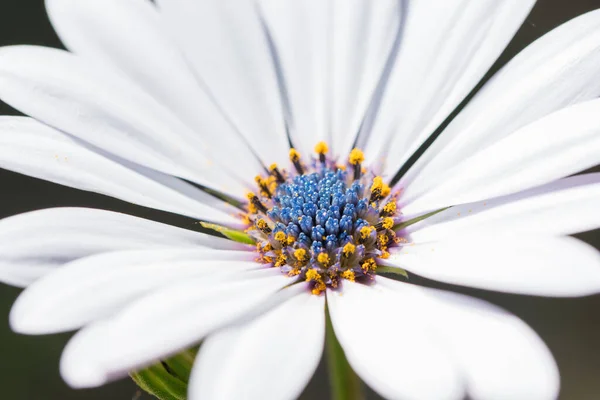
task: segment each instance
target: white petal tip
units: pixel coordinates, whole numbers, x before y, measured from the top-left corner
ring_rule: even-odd
[[[39,335],[59,333],[74,329],[65,324],[66,321],[62,321],[51,313],[36,308],[23,293],[18,299],[17,299],[12,308],[9,315],[9,324],[11,329],[17,333],[29,335]]]
[[[71,388],[76,389],[92,388],[101,386],[107,383],[108,381],[107,377],[98,369],[91,365],[81,362],[69,356],[68,351],[65,351],[61,360],[60,367],[60,373],[63,379]]]
[[[64,381],[71,387],[75,389],[90,388],[101,386],[107,383],[111,380],[106,371],[101,368],[101,364],[97,358],[94,358],[94,352],[89,349],[102,345],[93,337],[101,326],[96,325],[95,329],[88,327],[76,334],[69,342],[63,351],[60,363],[60,373]]]

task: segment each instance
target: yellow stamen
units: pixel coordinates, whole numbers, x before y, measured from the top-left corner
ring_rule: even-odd
[[[258,213],[258,209],[254,203],[249,203],[248,205],[248,209],[249,213],[254,214]]]
[[[330,258],[328,254],[326,253],[320,253],[317,258],[317,261],[324,266],[328,266],[330,262]]]
[[[242,223],[245,225],[250,225],[252,224],[252,220],[250,214],[239,214],[242,220]]]
[[[318,295],[322,293],[326,288],[326,285],[322,282],[318,282],[311,291],[313,295]]]
[[[307,259],[307,253],[305,249],[299,248],[301,249],[298,249],[294,250],[294,256],[299,262],[304,263]]]
[[[315,152],[320,155],[328,153],[328,146],[324,141],[320,141],[315,147]]]
[[[359,233],[362,240],[366,240],[375,229],[374,227],[370,226],[364,226],[366,227],[362,227]]]
[[[318,282],[322,280],[322,279],[321,275],[317,272],[317,270],[313,268],[314,269],[309,269],[306,273],[306,281],[308,282],[313,281]]]
[[[397,205],[395,200],[392,200],[385,205],[382,210],[384,215],[392,215],[396,212],[397,208]]]
[[[383,228],[387,229],[391,229],[393,227],[394,223],[394,222],[393,218],[388,217],[383,219],[382,224]]]
[[[290,149],[289,154],[290,159],[299,175],[303,175],[304,174],[304,170],[301,162],[300,161],[300,153],[296,150],[294,148]]]
[[[291,148],[289,152],[289,156],[290,160],[294,163],[298,162],[300,159],[300,154],[296,149],[292,148]]]
[[[369,258],[363,262],[361,266],[363,270],[363,271],[367,272],[371,271],[375,271],[377,267],[377,265],[374,259],[373,258]]]
[[[365,159],[364,154],[360,149],[356,148],[354,148],[351,152],[349,156],[349,163],[352,165],[357,165],[361,164],[364,160]]]
[[[274,267],[281,267],[286,264],[287,258],[283,253],[279,253],[281,254],[278,254],[274,265],[276,266]]]
[[[258,219],[256,222],[256,227],[261,231],[267,233],[271,231],[271,230],[267,223],[264,219]]]
[[[373,183],[370,189],[371,193],[370,201],[377,201],[389,195],[391,191],[390,187],[386,184],[380,176],[378,176],[373,179]]]
[[[256,213],[259,211],[266,213],[267,209],[257,196],[254,193],[250,192],[246,194],[249,201],[248,208],[248,210],[252,213]]]
[[[286,241],[287,236],[286,235],[284,232],[280,231],[276,233],[274,237],[276,241],[277,241],[281,244],[284,244]]]
[[[274,163],[270,165],[269,170],[270,172],[274,177],[278,183],[282,183],[286,181],[285,180],[283,176],[279,170],[277,165],[278,164]]]
[[[355,253],[356,248],[352,243],[348,243],[343,247],[342,251],[344,256],[349,257]]]
[[[355,273],[351,270],[345,270],[341,275],[343,278],[353,282],[355,281]]]
[[[380,245],[383,247],[385,247],[389,242],[389,237],[385,234],[380,234],[378,237]]]
[[[382,190],[381,194],[383,198],[387,197],[391,192],[391,188],[386,184],[384,184]]]
[[[381,189],[383,186],[383,180],[381,176],[377,176],[373,179],[373,183],[370,190],[371,192],[372,193],[376,191],[377,190],[381,190]]]
[[[293,236],[289,235],[288,237],[287,235],[287,239],[286,241],[288,246],[290,246],[294,244],[296,240],[295,239]]]

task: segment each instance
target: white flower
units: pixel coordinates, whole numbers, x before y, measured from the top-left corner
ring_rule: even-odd
[[[411,168],[401,168],[479,82],[527,16],[534,1],[266,0],[158,0],[156,6],[145,0],[47,0],[50,19],[72,53],[32,45],[0,48],[0,98],[31,117],[0,118],[0,166],[39,178],[233,228],[247,228],[238,209],[197,187],[212,189],[243,202],[248,189],[260,195],[253,178],[274,162],[294,176],[295,168],[288,162],[289,142],[303,155],[299,169],[324,169],[318,160],[312,168],[308,160],[315,143],[327,142],[326,166],[345,162],[353,146],[365,152],[346,167],[348,184],[356,172],[368,189],[376,172],[392,185],[391,194],[374,195],[376,210],[366,226],[376,226],[393,244],[361,242],[358,231],[351,240],[367,253],[348,262],[358,250],[337,250],[350,239],[333,238],[328,260],[308,261],[306,253],[286,253],[286,247],[319,255],[286,230],[285,244],[274,237],[278,227],[261,211],[250,215],[257,226],[262,219],[269,227],[252,233],[263,250],[229,240],[109,211],[75,208],[44,209],[0,221],[0,280],[27,287],[11,311],[11,326],[20,333],[41,334],[81,329],[67,346],[61,362],[61,374],[72,387],[92,387],[106,383],[204,340],[190,379],[189,399],[295,398],[314,373],[323,350],[326,300],[334,329],[352,367],[371,388],[388,398],[550,399],[558,396],[559,374],[547,346],[522,321],[485,301],[384,278],[365,263],[372,257],[382,267],[400,268],[432,279],[498,291],[551,296],[580,296],[600,291],[600,256],[594,248],[566,235],[599,227],[600,174],[568,176],[596,165],[600,157],[600,23],[600,11],[591,12],[566,23],[530,45],[489,80]],[[396,244],[384,218],[406,221],[449,206],[454,206],[398,231]],[[273,207],[267,195],[255,199],[254,207]],[[386,215],[382,207],[395,198],[399,209]],[[280,268],[268,264],[284,254]],[[331,232],[341,232],[333,217]],[[328,270],[337,259],[340,270]]]

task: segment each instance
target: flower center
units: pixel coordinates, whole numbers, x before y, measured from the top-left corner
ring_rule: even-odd
[[[247,233],[256,240],[260,261],[278,268],[285,274],[310,282],[313,294],[319,294],[328,287],[336,288],[342,279],[365,281],[372,280],[376,272],[378,258],[389,257],[388,247],[399,243],[393,228],[398,223],[397,196],[382,179],[363,167],[364,155],[359,149],[352,150],[345,164],[339,165],[327,156],[328,146],[322,141],[315,148],[316,155],[306,163],[295,149],[290,149],[290,160],[293,167],[289,171],[272,164],[269,175],[255,177],[258,188],[257,192],[248,194]]]

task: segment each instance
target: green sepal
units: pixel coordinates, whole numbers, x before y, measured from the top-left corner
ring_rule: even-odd
[[[441,209],[440,209],[420,216],[406,221],[404,221],[396,225],[392,228],[395,231],[397,231],[405,228],[416,223],[431,217],[451,207],[446,207]]]
[[[395,267],[383,266],[378,265],[377,268],[376,272],[377,274],[384,273],[399,275],[407,279],[409,279],[408,273],[404,269]]]
[[[130,373],[131,377],[134,381],[141,389],[161,400],[187,400],[187,383],[183,381],[169,372],[162,363],[158,363],[140,371]]]
[[[256,243],[253,238],[244,232],[232,229],[219,225],[211,223],[205,222],[199,222],[205,228],[213,230],[219,233],[229,239],[240,243],[252,245]]]
[[[194,348],[182,352],[164,361],[164,362],[168,367],[170,372],[185,383],[188,383],[191,372],[192,367],[198,351],[198,349]]]

